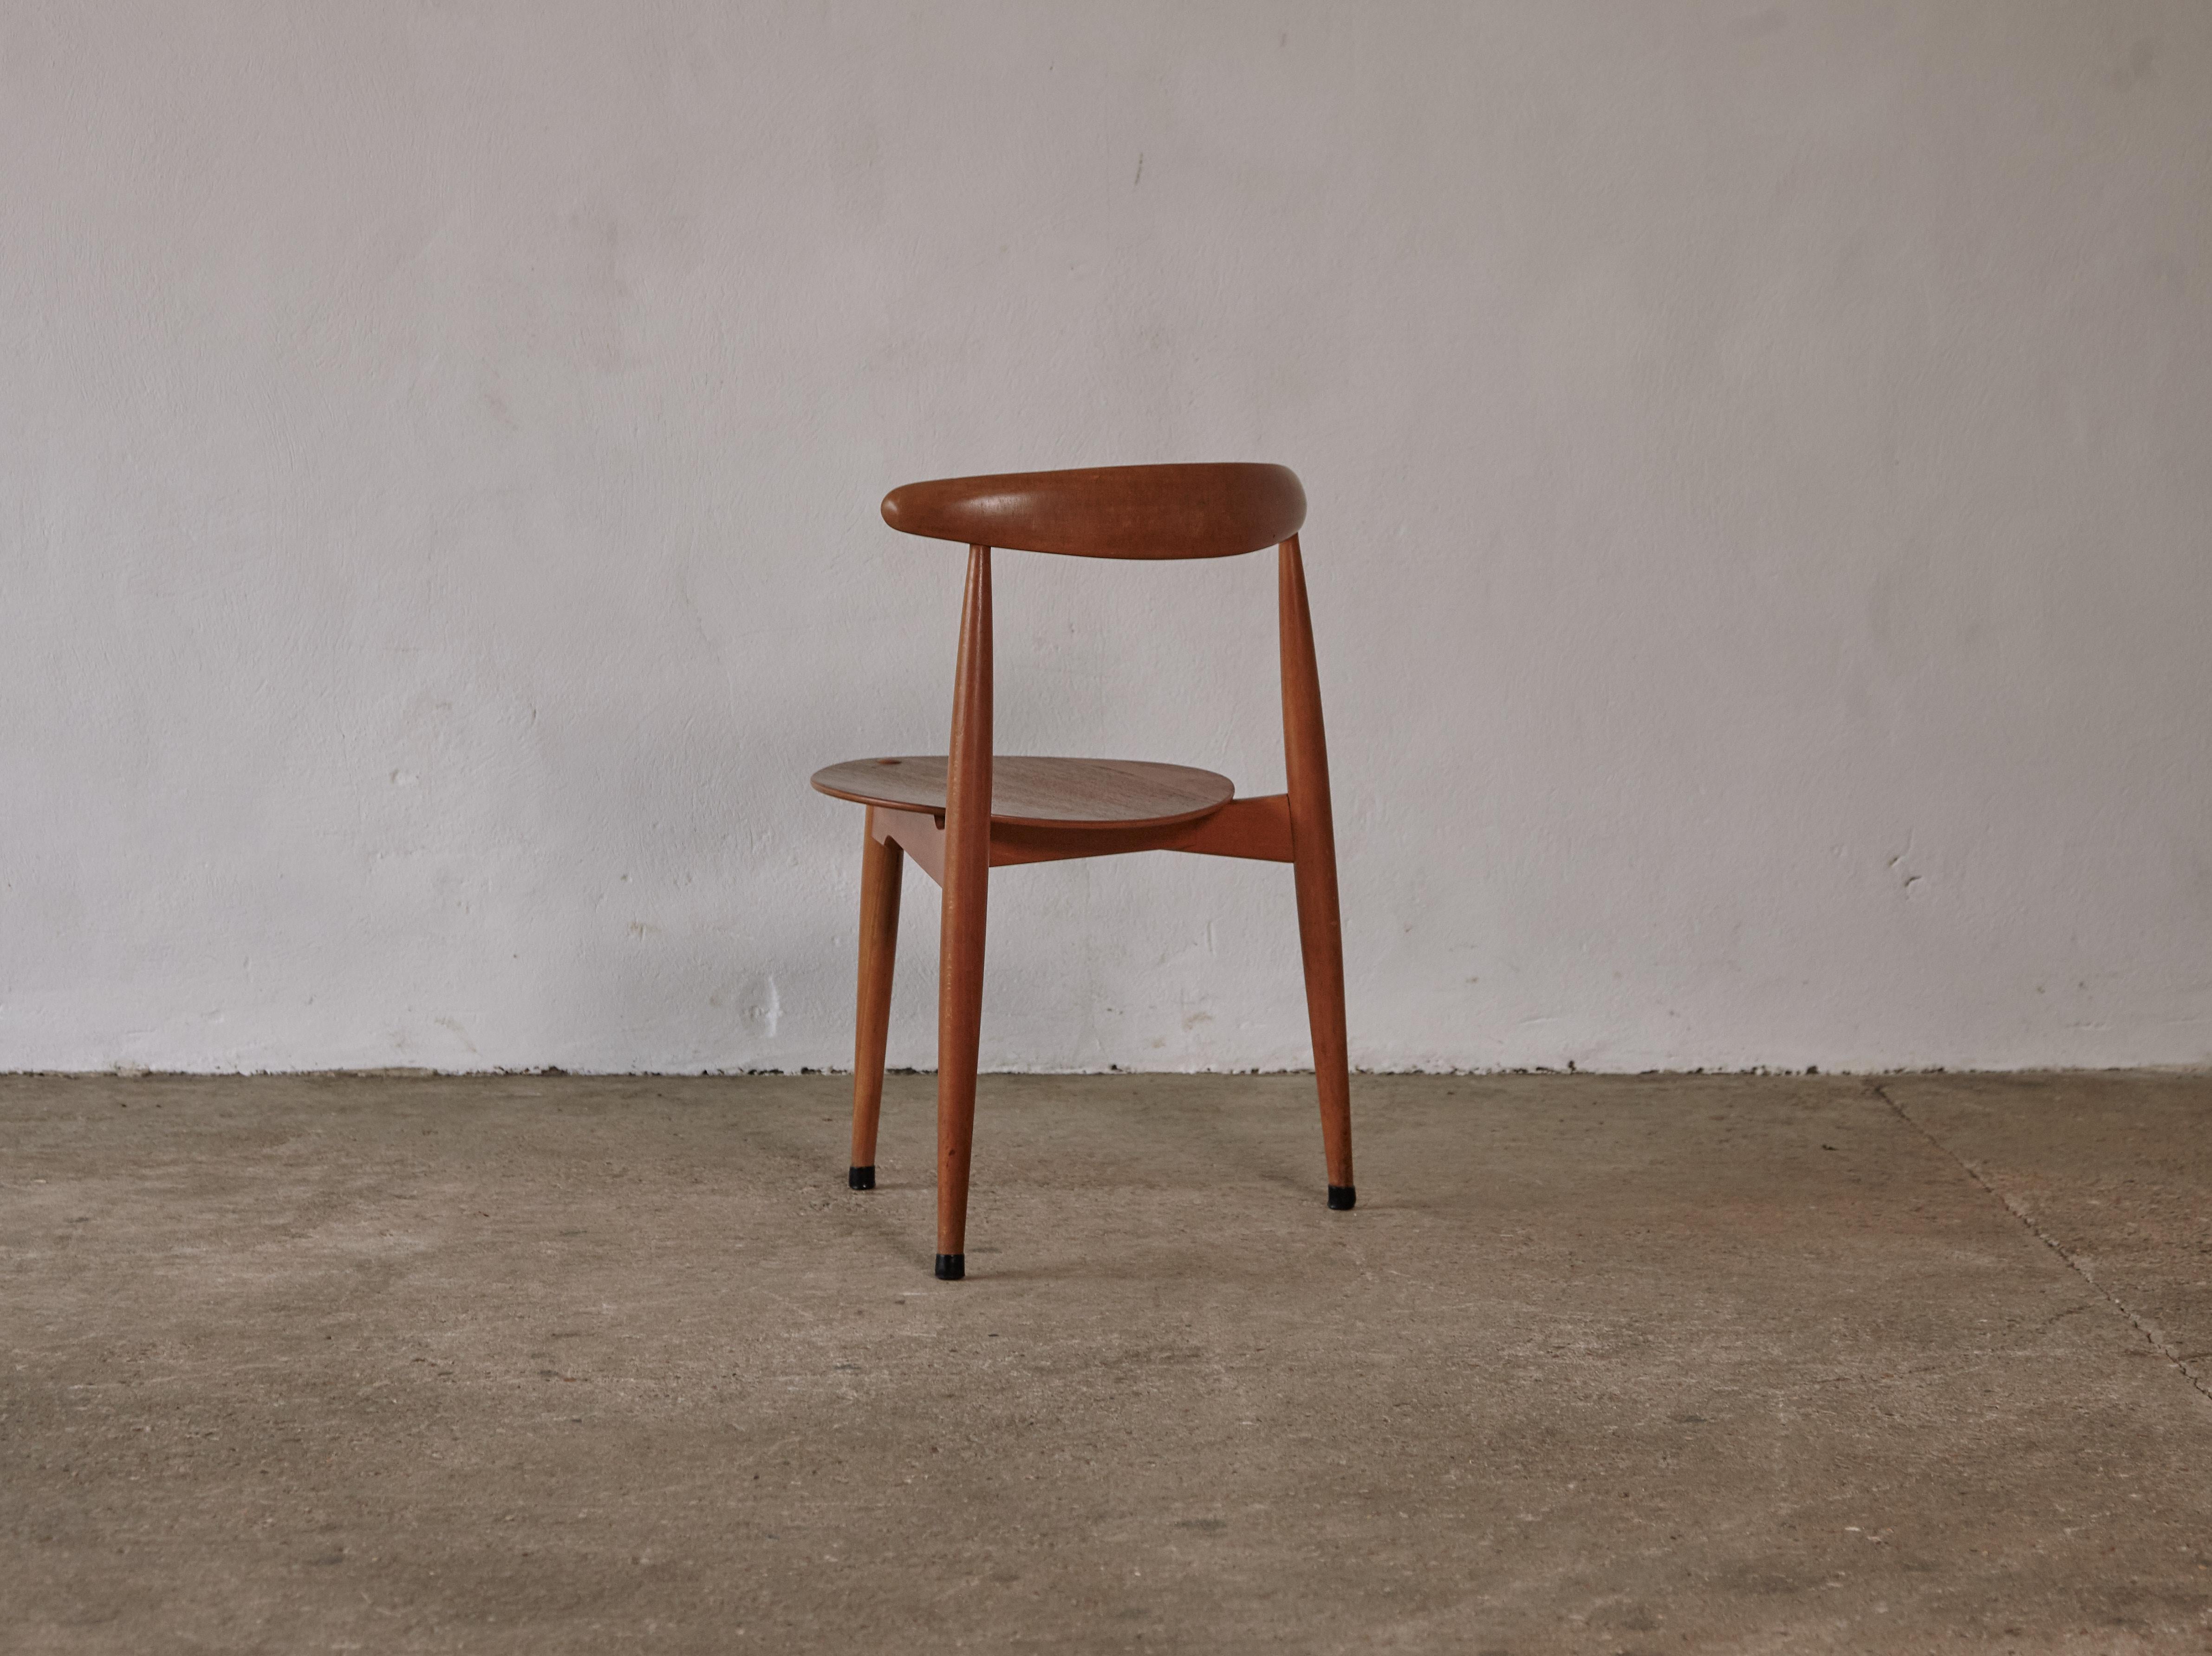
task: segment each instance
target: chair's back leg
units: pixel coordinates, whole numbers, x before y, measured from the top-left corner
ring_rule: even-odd
[[[904,855],[895,841],[877,837],[872,807],[866,816],[861,884],[853,1123],[848,1185],[854,1190],[874,1189],[876,1151],[891,997]]]
[[[964,1275],[964,1246],[983,977],[992,799],[993,687],[990,548],[972,546],[963,607],[948,767],[940,952],[939,1041],[939,1206],[936,1275],[946,1281]]]
[[[1329,783],[1319,686],[1308,597],[1297,540],[1295,535],[1279,548],[1279,634],[1287,788],[1304,969],[1328,1171],[1329,1207],[1349,1209],[1355,1204],[1340,925]]]

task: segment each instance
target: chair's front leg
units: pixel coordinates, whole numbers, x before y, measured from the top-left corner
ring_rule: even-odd
[[[940,977],[938,1142],[939,1199],[935,1275],[942,1280],[958,1281],[964,1275],[964,1239],[969,1194],[983,977],[988,865],[971,868],[966,860],[948,856],[944,894]]]
[[[853,1122],[848,1186],[856,1191],[874,1189],[876,1152],[895,961],[904,854],[889,837],[878,838],[872,807],[866,817],[862,868]]]
[[[1352,1145],[1342,949],[1329,778],[1308,596],[1298,545],[1295,535],[1279,548],[1280,652],[1288,804],[1304,968],[1328,1173],[1328,1204],[1333,1209],[1351,1209],[1356,1204]]]
[[[955,1282],[964,1276],[964,1247],[982,990],[991,826],[993,693],[989,548],[972,547],[964,602],[948,766],[940,953],[939,1046],[939,1214],[935,1275]]]

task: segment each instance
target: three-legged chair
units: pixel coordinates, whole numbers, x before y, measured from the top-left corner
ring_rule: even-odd
[[[993,867],[1160,849],[1292,863],[1331,1209],[1355,1206],[1339,907],[1329,785],[1310,612],[1297,538],[1306,504],[1299,479],[1280,466],[1223,464],[1137,466],[969,478],[908,484],[885,496],[881,513],[895,530],[969,545],[948,756],[872,758],[831,765],[811,778],[817,790],[866,806],[850,1188],[872,1189],[902,866],[909,856],[941,886],[936,1276],[963,1278],[989,874]],[[1287,794],[1239,800],[1229,778],[1189,767],[1129,761],[994,755],[992,549],[1135,559],[1181,559],[1239,555],[1276,545]]]

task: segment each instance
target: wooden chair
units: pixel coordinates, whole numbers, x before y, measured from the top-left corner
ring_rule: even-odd
[[[942,889],[939,1019],[937,1277],[963,1278],[989,870],[999,866],[1162,849],[1292,863],[1332,1210],[1355,1206],[1338,893],[1322,718],[1306,588],[1297,534],[1304,517],[1304,491],[1291,470],[1265,464],[1135,466],[969,478],[908,484],[884,497],[881,514],[895,530],[969,545],[948,756],[871,758],[830,766],[811,778],[817,790],[866,806],[850,1188],[872,1189],[903,858],[911,856]],[[1287,794],[1237,800],[1229,778],[1188,767],[1128,761],[994,756],[992,548],[1144,560],[1241,555],[1278,545],[1281,679]]]

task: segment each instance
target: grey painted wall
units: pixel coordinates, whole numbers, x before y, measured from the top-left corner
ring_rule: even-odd
[[[2204,1062],[2212,1038],[2212,9],[2189,0],[1287,5],[157,4],[0,7],[0,1066],[775,1068],[848,1062],[859,814],[805,788],[830,759],[942,748],[961,555],[890,534],[874,508],[890,484],[945,472],[1203,457],[1277,459],[1299,469],[1338,788],[1355,1058],[1369,1066],[1999,1065]],[[1305,1056],[1288,880],[1276,869],[1160,856],[1007,872],[994,886],[988,1065],[1286,1066]],[[1001,748],[1182,759],[1279,787],[1269,564],[1078,566],[1000,556]],[[914,880],[892,1060],[931,1062],[934,888]]]

